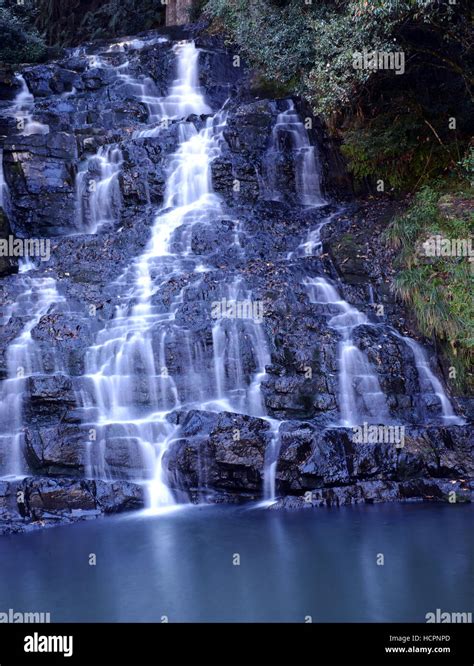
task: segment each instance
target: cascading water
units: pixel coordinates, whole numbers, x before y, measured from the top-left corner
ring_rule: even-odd
[[[17,119],[17,127],[21,134],[25,135],[40,134],[48,134],[50,130],[48,126],[37,121],[33,120],[34,98],[29,91],[26,81],[22,75],[17,74],[16,77],[20,84],[20,90],[14,100],[12,109],[8,113]]]
[[[306,278],[305,283],[309,298],[311,303],[326,306],[340,311],[329,319],[328,325],[336,330],[343,337],[339,345],[338,357],[339,373],[339,390],[341,425],[349,427],[358,424],[363,421],[378,422],[388,418],[388,410],[384,393],[382,391],[376,374],[372,369],[366,355],[355,346],[352,337],[353,331],[357,326],[368,323],[365,315],[341,299],[335,288],[324,277]]]
[[[269,439],[265,455],[263,475],[263,497],[266,503],[275,501],[276,495],[276,468],[280,445],[279,431],[281,422],[266,415],[261,388],[266,376],[266,366],[271,363],[271,355],[263,328],[263,303],[254,300],[251,292],[243,288],[241,279],[237,279],[225,288],[222,300],[216,303],[221,313],[213,327],[212,334],[214,357],[213,364],[217,399],[205,405],[206,409],[214,409],[242,413],[261,418],[270,424]],[[254,364],[254,372],[252,377],[247,377],[244,372],[242,343],[244,339],[250,343]],[[244,316],[236,317],[234,312],[239,309]]]
[[[8,211],[8,189],[7,184],[4,177],[3,164],[3,149],[0,148],[0,208],[5,211]]]
[[[199,85],[198,68],[199,51],[192,42],[185,42],[174,45],[173,50],[178,57],[178,64],[177,77],[171,85],[167,96],[161,99],[149,98],[145,92],[142,97],[142,101],[149,106],[149,124],[159,122],[158,127],[136,132],[136,136],[141,137],[154,136],[161,130],[163,121],[168,121],[173,119],[186,118],[191,114],[202,115],[207,115],[211,113],[211,109],[206,103]]]
[[[381,389],[378,379],[365,354],[353,344],[352,335],[355,328],[361,325],[378,326],[369,322],[366,316],[341,298],[336,290],[325,277],[306,278],[304,282],[311,303],[326,307],[326,314],[330,314],[335,307],[341,311],[329,319],[328,325],[337,330],[342,338],[338,349],[340,417],[340,425],[345,426],[360,425],[363,421],[376,423],[387,422],[389,415],[386,398]],[[415,340],[400,334],[388,325],[388,329],[411,349],[419,378],[420,388],[425,395],[435,395],[440,403],[442,421],[448,425],[462,425],[465,421],[456,415],[440,381],[431,370],[424,350]],[[290,257],[322,253],[322,246],[320,235],[322,227],[332,219],[333,214],[311,231],[308,237]],[[372,287],[370,284],[369,295],[371,305],[374,300]]]
[[[155,82],[149,77],[136,77],[130,71],[130,61],[126,60],[118,65],[112,65],[105,57],[116,51],[123,52],[127,46],[132,49],[143,48],[145,42],[137,40],[112,44],[103,55],[88,56],[89,68],[99,68],[113,71],[126,89],[129,96],[138,100],[148,110],[147,128],[133,131],[134,138],[155,137],[171,120],[184,119],[191,114],[202,115],[210,114],[211,110],[205,101],[199,85],[197,68],[199,53],[193,42],[176,43],[173,47],[173,51],[178,57],[178,66],[177,77],[172,84],[166,97],[158,97]],[[105,223],[116,221],[120,205],[120,192],[118,180],[123,157],[120,148],[115,144],[99,147],[96,154],[90,157],[76,176],[76,225],[78,230],[93,234]],[[168,41],[161,39],[154,41]]]
[[[281,189],[279,185],[284,175],[280,173],[279,165],[284,152],[290,153],[292,158],[296,194],[299,203],[305,206],[318,207],[327,204],[321,193],[321,173],[320,164],[316,154],[316,148],[310,142],[307,130],[296,111],[292,100],[286,100],[287,107],[283,112],[279,113],[272,132],[272,139],[270,147],[267,153],[264,171],[264,198],[279,201],[283,198]]]
[[[395,335],[405,343],[412,351],[419,378],[420,388],[425,395],[435,395],[440,404],[442,419],[446,425],[462,425],[466,422],[456,415],[440,381],[434,374],[430,368],[428,359],[425,351],[420,344],[411,338],[400,334],[394,330]]]
[[[177,429],[167,417],[173,411],[184,407],[219,411],[223,409],[261,415],[263,411],[260,394],[260,385],[270,358],[260,323],[251,317],[219,316],[212,330],[213,345],[211,349],[190,340],[190,330],[177,323],[175,313],[183,301],[181,292],[165,312],[154,305],[154,297],[172,276],[180,276],[184,259],[192,260],[189,240],[195,224],[209,224],[223,215],[221,200],[212,190],[210,164],[219,153],[219,137],[225,122],[225,115],[221,112],[207,119],[205,127],[198,132],[193,124],[184,120],[179,123],[179,148],[171,158],[162,213],[158,213],[148,246],[133,266],[134,282],[126,303],[120,307],[110,325],[100,332],[96,343],[87,354],[87,375],[92,385],[91,405],[99,412],[97,441],[90,444],[89,455],[89,475],[110,477],[121,473],[116,460],[117,451],[128,459],[137,476],[148,480],[149,502],[152,507],[171,504],[173,499],[163,478],[162,458]],[[178,59],[178,78],[171,88],[169,110],[186,118],[191,112],[202,113],[208,109],[198,87],[197,53],[193,43],[176,47]],[[237,281],[222,288],[222,297],[229,303],[251,301],[252,295]],[[240,346],[248,339],[254,361],[254,373],[246,377],[242,367]],[[173,372],[169,349],[180,349],[185,370]],[[195,274],[206,273],[206,268],[196,261]]]
[[[162,99],[157,93],[157,88],[155,82],[149,77],[141,75],[138,77],[131,72],[130,61],[127,59],[119,65],[112,65],[105,57],[97,56],[90,56],[90,66],[110,70],[116,75],[120,83],[130,98],[138,100],[147,110],[148,116],[146,121],[147,125],[152,125],[160,122],[164,115],[163,110]],[[115,49],[121,44],[114,44],[105,52],[104,56],[113,54],[115,50],[124,51],[123,48]],[[136,131],[133,135],[137,137],[148,135],[143,131]],[[134,42],[129,42],[130,48],[134,47]]]
[[[114,145],[101,146],[96,154],[88,159],[84,168],[78,172],[76,180],[76,225],[79,230],[94,234],[104,224],[117,221],[121,204],[121,197],[118,179],[122,163],[122,153],[118,147]]]
[[[0,473],[2,477],[21,476],[24,471],[22,451],[23,441],[22,420],[23,404],[28,379],[35,374],[44,374],[43,362],[41,354],[32,336],[32,331],[53,305],[63,300],[56,288],[56,281],[52,278],[31,278],[27,276],[23,279],[23,290],[17,298],[15,304],[5,313],[2,324],[6,326],[11,318],[18,318],[25,322],[20,332],[7,347],[6,358],[7,378],[0,382]],[[33,120],[34,97],[29,91],[23,76],[17,74],[16,78],[20,83],[21,88],[7,114],[16,118],[18,128],[23,135],[42,134],[50,133],[48,126]],[[8,209],[8,189],[3,174],[3,151],[0,149],[0,208]],[[34,266],[28,257],[20,261],[18,273],[27,274]]]
[[[215,408],[258,416],[265,414],[260,389],[261,384],[265,376],[265,366],[270,363],[270,355],[261,324],[261,319],[258,312],[252,313],[255,303],[250,292],[243,290],[240,279],[236,279],[232,284],[222,287],[224,295],[220,304],[221,315],[217,317],[212,330],[214,357],[213,364],[215,377],[216,393]],[[242,360],[241,342],[242,334],[250,341],[256,363],[254,377],[250,380],[245,375]],[[240,307],[241,317],[235,310]]]
[[[110,145],[100,146],[96,153],[88,158],[78,171],[76,178],[76,208],[75,213],[76,227],[79,232],[95,233],[105,224],[116,221],[118,217],[121,203],[121,197],[118,179],[123,159],[122,152],[115,143]],[[105,59],[99,55],[86,56],[90,69],[96,68],[114,70],[119,77],[121,66],[114,66]],[[82,53],[81,49],[75,49],[72,53],[77,56]]]
[[[271,504],[277,499],[276,490],[276,475],[281,444],[280,429],[282,422],[275,419],[271,419],[267,417],[266,419],[270,426],[270,440],[265,453],[263,484],[263,499],[265,504]]]
[[[0,473],[2,477],[22,475],[24,470],[22,459],[23,436],[22,429],[22,408],[28,379],[34,375],[44,374],[43,360],[31,333],[43,316],[47,314],[51,307],[63,300],[56,288],[56,281],[52,278],[24,278],[24,289],[7,315],[5,324],[11,317],[20,318],[25,321],[20,333],[9,345],[6,352],[7,364],[7,377],[0,384]],[[26,264],[20,272],[28,272],[29,264]]]

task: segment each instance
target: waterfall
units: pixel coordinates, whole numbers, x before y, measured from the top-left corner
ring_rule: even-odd
[[[135,132],[134,136],[141,137],[150,137],[155,136],[161,131],[163,124],[175,119],[186,119],[190,114],[207,115],[211,113],[210,107],[206,103],[202,91],[199,86],[198,67],[199,51],[195,46],[194,42],[179,42],[173,46],[173,51],[178,59],[177,77],[171,85],[167,96],[163,98],[157,98],[149,94],[149,81],[145,83],[138,98],[148,107],[149,116],[148,125],[159,123],[157,127]]]
[[[311,145],[306,127],[302,122],[295,108],[292,100],[286,100],[286,110],[278,114],[276,124],[273,126],[271,144],[267,152],[264,168],[264,198],[279,201],[283,198],[279,183],[285,179],[285,175],[281,173],[280,163],[282,154],[289,151],[292,158],[297,200],[302,206],[317,207],[327,204],[321,193],[321,167],[317,158],[316,147]]]
[[[90,390],[86,405],[97,413],[97,438],[89,445],[89,475],[110,478],[124,473],[119,458],[126,458],[136,477],[146,482],[151,508],[171,504],[174,500],[163,477],[162,457],[178,429],[167,417],[174,410],[186,408],[239,411],[262,414],[260,389],[269,355],[260,323],[250,318],[219,316],[212,330],[213,345],[211,350],[191,340],[190,330],[176,322],[176,311],[183,302],[183,292],[179,293],[165,312],[154,303],[154,297],[173,275],[178,276],[183,273],[182,260],[190,255],[190,237],[194,224],[211,224],[223,214],[221,198],[213,192],[210,166],[213,159],[218,156],[220,138],[225,122],[225,114],[220,112],[209,118],[199,132],[191,122],[179,122],[179,148],[170,158],[163,209],[157,214],[148,246],[132,267],[133,287],[107,327],[99,333],[96,343],[87,351],[86,364]],[[204,113],[207,107],[198,86],[197,53],[193,43],[177,46],[178,68],[177,79],[171,87],[170,101],[176,114]],[[228,302],[246,300],[251,302],[252,296],[238,280],[229,285],[222,285],[222,298]],[[247,377],[242,366],[241,346],[247,339],[254,361],[254,373]],[[170,349],[180,350],[178,361],[186,369],[175,371]],[[206,268],[195,261],[195,275],[206,274]]]
[[[12,317],[18,317],[25,321],[20,333],[9,345],[6,351],[7,378],[0,382],[0,472],[3,477],[24,475],[24,467],[22,459],[23,434],[22,429],[22,419],[23,399],[26,392],[26,383],[31,376],[44,374],[42,355],[32,336],[32,331],[53,305],[63,301],[56,288],[56,281],[52,278],[24,278],[24,289],[7,315],[5,324]],[[27,272],[27,264],[21,272]]]
[[[45,134],[49,133],[49,126],[33,120],[34,98],[29,91],[26,81],[22,75],[16,73],[16,78],[19,82],[21,87],[19,92],[14,99],[10,114],[15,117],[17,121],[17,127],[22,135]]]
[[[329,319],[328,325],[336,330],[342,338],[338,346],[339,386],[340,416],[342,426],[351,426],[359,424],[363,421],[377,422],[388,418],[388,410],[385,396],[381,389],[376,373],[372,369],[366,355],[355,346],[352,337],[353,331],[357,326],[368,323],[365,315],[342,299],[334,287],[324,277],[306,278],[304,283],[311,303],[327,307],[328,314],[334,309],[338,312]]]
[[[8,189],[7,184],[4,177],[3,162],[3,148],[0,148],[0,207],[4,212],[8,212],[9,205],[8,200]]]
[[[328,325],[338,331],[342,338],[338,348],[340,419],[340,425],[347,426],[361,425],[362,420],[375,422],[386,421],[389,415],[385,396],[381,390],[377,376],[371,367],[366,355],[353,344],[352,332],[359,325],[375,326],[367,320],[366,316],[341,298],[335,289],[325,277],[305,278],[304,283],[311,303],[324,307],[328,316],[335,307],[340,311],[329,319]],[[446,425],[462,425],[465,421],[456,415],[441,383],[431,370],[424,348],[411,338],[400,334],[393,327],[387,326],[391,333],[404,342],[412,351],[418,374],[421,390],[426,393],[436,395],[440,403],[442,420]],[[322,253],[322,245],[320,236],[321,230],[337,213],[333,213],[310,231],[306,241],[302,242],[295,252],[290,254],[288,258]],[[374,305],[373,286],[369,284],[369,304]]]
[[[255,301],[251,291],[244,289],[241,278],[236,280],[222,289],[224,295],[219,303],[221,315],[212,328],[213,349],[214,353],[213,366],[215,381],[215,391],[217,399],[205,405],[207,409],[242,413],[261,418],[269,423],[270,428],[264,462],[263,477],[263,497],[266,504],[271,503],[276,500],[276,472],[280,443],[279,432],[281,421],[268,417],[264,403],[261,388],[266,376],[266,366],[272,362],[267,340],[262,325],[263,305]],[[249,378],[245,374],[242,360],[243,356],[242,343],[245,338],[250,345],[254,364],[253,376]],[[233,316],[233,310],[240,305],[244,317]]]
[[[125,51],[124,46],[128,45],[131,49],[143,48],[143,43],[138,40],[113,44],[104,52],[104,56],[96,55],[87,56],[90,68],[98,68],[112,70],[129,93],[133,97],[143,104],[148,112],[147,129],[136,130],[133,134],[134,138],[152,137],[157,135],[171,120],[184,119],[192,114],[199,115],[211,115],[211,108],[206,104],[202,90],[199,85],[198,68],[199,51],[195,46],[194,42],[177,42],[172,48],[173,52],[177,58],[177,74],[170,87],[168,94],[164,97],[158,96],[155,82],[150,77],[140,75],[139,79],[130,71],[130,61],[126,60],[119,65],[113,66],[103,57],[115,51]],[[159,39],[155,42],[168,40]]]
[[[78,172],[76,180],[76,225],[78,230],[89,233],[96,233],[101,226],[107,223],[117,221],[121,204],[121,197],[118,179],[122,162],[122,151],[114,144],[101,146],[95,155],[88,158],[85,166]]]
[[[128,59],[115,68],[118,80],[148,109],[147,127],[133,131],[134,140],[154,136],[170,121],[178,123],[178,149],[169,157],[163,206],[155,218],[147,247],[116,284],[128,285],[114,316],[98,334],[86,357],[84,404],[90,431],[94,434],[88,446],[88,476],[110,479],[126,477],[145,484],[151,509],[170,506],[175,502],[164,475],[163,460],[169,445],[180,435],[175,413],[196,410],[242,413],[266,420],[269,424],[264,465],[263,494],[268,502],[276,497],[276,475],[280,444],[280,422],[267,416],[261,390],[271,358],[258,304],[243,278],[235,276],[216,285],[216,301],[209,305],[212,327],[196,332],[183,316],[191,290],[198,292],[209,270],[192,251],[193,228],[214,224],[226,215],[221,198],[212,189],[211,162],[218,157],[227,114],[222,110],[213,116],[200,89],[198,67],[199,53],[192,41],[174,45],[178,71],[166,97],[158,97],[152,79],[133,76]],[[326,312],[329,324],[340,336],[338,351],[340,425],[357,425],[363,420],[374,422],[389,419],[388,406],[377,376],[366,355],[354,344],[354,330],[362,324],[369,325],[366,316],[343,300],[332,283],[323,276],[304,280],[311,302]],[[295,178],[295,191],[299,204],[309,207],[322,206],[320,169],[316,153],[291,101],[278,117],[267,158],[265,181],[271,198],[282,198],[277,189],[281,177],[279,159],[285,146],[289,146]],[[78,180],[82,189],[94,164],[103,186],[85,201],[102,212],[94,217],[96,222],[111,216],[111,188],[117,181],[121,158],[115,143],[90,158],[87,170],[81,171]],[[332,214],[321,221],[295,253],[296,257],[321,252],[320,229],[332,219]],[[162,294],[169,293],[170,280],[183,280],[184,286],[163,301]],[[209,116],[199,131],[189,117],[193,115]],[[105,56],[93,56],[91,66],[107,67]]]
[[[171,118],[185,118],[192,114],[201,115],[208,115],[211,111],[205,101],[199,84],[198,67],[199,51],[192,42],[177,43],[172,49],[178,57],[178,68],[177,77],[172,84],[169,92],[163,103],[164,116]]]
[[[163,161],[167,159],[163,203],[150,222],[150,207],[130,201],[120,239],[108,254],[122,263],[133,253],[125,271],[110,285],[99,274],[98,241],[90,259],[91,283],[82,271],[68,272],[68,261],[88,239],[68,239],[49,266],[20,261],[19,274],[6,277],[6,300],[19,293],[16,304],[5,309],[0,318],[10,329],[0,385],[0,473],[4,479],[28,473],[22,462],[26,425],[46,441],[62,417],[69,427],[57,431],[67,444],[76,440],[79,426],[86,440],[86,477],[97,479],[129,479],[144,486],[151,510],[176,503],[166,475],[167,462],[178,487],[185,478],[192,497],[204,496],[213,484],[224,499],[241,488],[256,494],[260,478],[265,505],[277,499],[278,464],[285,428],[272,414],[287,414],[298,455],[318,455],[292,427],[307,415],[313,425],[350,427],[363,423],[389,423],[393,413],[406,415],[408,423],[424,413],[417,405],[425,393],[428,410],[445,425],[461,425],[440,381],[432,371],[424,348],[367,313],[377,300],[371,284],[356,286],[354,292],[367,294],[367,304],[357,309],[346,300],[329,255],[323,256],[322,230],[341,210],[323,200],[318,146],[312,146],[306,124],[298,115],[293,102],[252,101],[240,110],[237,100],[212,111],[199,83],[199,52],[193,41],[173,44],[177,72],[166,93],[161,88],[168,66],[155,82],[143,67],[158,65],[155,52],[148,63],[133,52],[153,42],[142,38],[93,47],[99,53],[87,56],[88,46],[78,49],[79,62],[58,61],[57,90],[76,84],[77,90],[55,93],[45,106],[55,136],[22,141],[40,147],[38,160],[27,151],[18,155],[19,166],[32,161],[27,188],[20,189],[13,171],[6,174],[19,195],[20,223],[36,219],[23,214],[41,195],[51,214],[60,215],[71,198],[69,140],[77,140],[85,150],[75,179],[77,232],[95,233],[118,222],[129,197],[121,195],[121,171],[127,155],[125,179],[142,177],[155,163],[157,172],[149,184],[148,203],[162,192]],[[64,355],[71,359],[71,385],[80,395],[80,409],[47,412],[44,400],[70,402],[69,387],[64,398],[38,386],[42,374],[61,371],[53,357],[44,360],[46,317],[63,300],[51,275],[59,276],[76,307],[86,297],[103,301],[102,315],[89,326],[77,310],[71,318],[71,338],[82,329],[94,337],[85,353],[85,373],[77,378],[79,348],[64,338]],[[22,76],[17,77],[21,89],[12,106],[23,134],[44,134],[50,129],[33,119],[35,100]],[[263,199],[251,211],[256,169],[244,162],[251,153],[260,164],[260,120],[278,107],[279,112],[267,143],[259,183]],[[245,432],[244,442],[213,451],[232,421]],[[248,169],[251,191],[234,198],[231,177]],[[299,247],[283,244],[286,230],[312,223]],[[302,324],[307,333],[288,319],[302,307],[302,283],[308,310]],[[9,203],[0,150],[0,207]],[[282,486],[295,488],[290,465],[281,466]],[[314,362],[316,377],[306,384],[300,364]],[[220,98],[225,88],[219,77],[209,82],[213,98]],[[390,343],[385,353],[367,348],[371,340]],[[217,185],[229,198],[229,207],[212,186],[213,171]],[[56,131],[69,137],[52,152]],[[89,126],[91,120],[104,123],[103,136]],[[285,449],[285,463],[298,464],[291,449]],[[184,457],[193,456],[192,464],[178,476]],[[421,396],[408,395],[411,378]],[[223,412],[251,417],[216,418]],[[409,370],[405,384],[400,374],[405,362]],[[310,346],[314,339],[322,340],[322,351]],[[381,387],[392,386],[394,395],[386,396]],[[317,386],[322,395],[310,396],[311,386]],[[105,276],[116,275],[114,266],[107,266]],[[265,331],[275,334],[273,350]],[[112,233],[105,238],[107,248],[114,241]],[[47,80],[42,71],[35,80]],[[129,168],[142,158],[143,165]],[[405,412],[414,403],[414,414]]]
[[[264,468],[263,499],[265,504],[272,504],[276,499],[276,475],[281,444],[280,430],[281,422],[274,419],[266,418],[270,425],[270,441],[266,449],[265,455]]]
[[[265,481],[268,497],[273,498],[275,493],[274,474],[276,463],[278,422],[267,418],[261,396],[261,385],[266,375],[265,367],[270,363],[270,355],[262,323],[263,305],[255,300],[240,277],[219,286],[219,300],[210,305],[212,324],[210,348],[205,339],[196,340],[188,328],[176,321],[176,312],[183,304],[184,292],[178,293],[165,312],[155,304],[154,299],[171,277],[183,274],[183,261],[193,262],[197,285],[208,270],[191,253],[192,230],[195,224],[211,224],[224,215],[221,199],[212,190],[211,163],[220,153],[220,139],[226,120],[222,111],[208,118],[200,131],[184,119],[191,113],[202,113],[208,108],[198,86],[197,53],[193,43],[178,45],[175,50],[178,58],[177,78],[164,105],[171,112],[184,118],[179,124],[179,148],[170,158],[163,207],[156,217],[148,246],[131,268],[135,280],[132,289],[108,326],[99,333],[96,343],[88,351],[86,362],[90,391],[86,405],[97,415],[97,438],[89,446],[89,475],[110,478],[125,473],[120,467],[120,457],[126,458],[135,478],[146,482],[149,505],[154,508],[173,504],[173,498],[163,477],[163,455],[179,430],[168,417],[175,410],[231,411],[266,418],[271,424],[271,452],[267,462],[273,477]],[[243,362],[244,348],[252,359],[250,372]]]
[[[251,292],[243,289],[241,279],[236,279],[232,284],[222,286],[222,296],[220,312],[212,329],[213,348],[214,354],[213,363],[216,392],[215,408],[257,416],[265,415],[260,388],[266,375],[265,368],[271,361],[267,343],[259,317],[252,316],[251,307],[255,305]],[[245,376],[242,360],[242,352],[241,345],[244,336],[251,346],[255,364],[255,371],[252,378]],[[242,310],[240,314],[233,311],[240,306]]]
[[[136,78],[130,71],[130,61],[126,60],[118,66],[111,65],[104,56],[98,55],[87,56],[90,68],[98,68],[112,70],[131,96],[135,98],[145,106],[148,112],[147,129],[134,130],[133,138],[155,137],[170,120],[186,119],[190,114],[203,115],[211,114],[211,110],[205,101],[198,81],[198,65],[199,51],[193,42],[179,42],[172,47],[178,60],[177,77],[173,82],[166,97],[158,97],[155,82],[149,77]],[[76,225],[79,232],[96,233],[103,224],[117,221],[120,207],[120,190],[118,180],[123,158],[117,143],[99,147],[96,154],[88,158],[86,162],[79,171],[76,178]],[[123,52],[126,46],[132,48],[143,48],[145,43],[138,40],[113,44],[105,51],[105,55],[118,51]],[[182,131],[194,131],[189,127]],[[154,42],[168,40],[159,39]]]
[[[420,344],[410,337],[404,336],[394,331],[395,335],[405,343],[412,351],[417,371],[421,390],[426,394],[434,394],[439,401],[441,409],[442,419],[446,425],[462,425],[466,422],[456,415],[440,381],[434,374],[429,366],[429,361],[425,351]]]
[[[380,387],[376,373],[372,370],[366,355],[353,344],[352,335],[354,328],[360,325],[375,326],[368,322],[366,316],[341,298],[334,287],[323,276],[314,278],[306,278],[304,283],[311,303],[336,308],[341,311],[329,319],[328,325],[338,331],[342,338],[338,351],[340,410],[341,414],[341,426],[352,426],[360,424],[364,421],[371,422],[387,422],[388,410],[385,397]],[[418,374],[421,391],[425,394],[434,394],[439,401],[442,421],[448,425],[461,425],[465,422],[455,414],[452,406],[440,381],[431,370],[425,351],[414,339],[399,334],[394,328],[388,326],[391,333],[401,340],[411,349]]]
[[[76,176],[76,196],[75,215],[76,227],[79,232],[86,233],[96,233],[104,224],[117,222],[121,204],[121,197],[118,179],[123,159],[122,153],[116,143],[100,146],[95,154],[89,157],[79,169]],[[118,66],[111,65],[104,57],[95,54],[86,56],[89,70],[95,68],[113,70],[119,78],[127,78],[121,74],[121,69],[128,66],[128,61]],[[115,46],[119,51],[124,50],[123,46],[132,42],[124,42],[120,44],[112,44],[105,53],[113,51]],[[84,55],[82,47],[72,50],[72,55]]]

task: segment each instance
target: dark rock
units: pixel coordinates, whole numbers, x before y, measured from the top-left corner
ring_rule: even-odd
[[[77,158],[77,149],[74,137],[68,134],[60,132],[41,135],[37,134],[9,138],[5,141],[4,152],[4,160],[5,178],[10,190],[13,226],[15,232],[28,237],[37,237],[59,235],[74,228],[75,162]]]
[[[352,486],[371,480],[403,482],[407,480],[428,477],[450,479],[454,481],[472,477],[474,460],[473,451],[474,444],[469,436],[469,427],[463,426],[453,427],[407,428],[401,446],[396,441],[392,443],[382,435],[376,444],[355,442],[357,432],[351,429],[329,428],[322,430],[308,423],[302,425],[284,424],[280,430],[281,447],[277,472],[277,486],[280,494],[304,493],[309,489],[338,486]]]
[[[31,470],[42,475],[53,476],[59,475],[70,476],[82,476],[84,472],[85,459],[87,442],[87,430],[81,431],[77,426],[68,424],[61,424],[53,426],[35,429],[27,427],[25,431],[25,458]]]
[[[171,485],[175,489],[201,493],[226,491],[231,494],[238,494],[242,490],[249,496],[258,497],[261,493],[264,458],[269,435],[269,423],[260,419],[223,412],[218,414],[193,410],[179,417],[180,429],[176,439],[165,455],[164,465],[168,472]]]
[[[138,485],[124,481],[107,482],[103,481],[63,479],[47,479],[39,477],[28,477],[22,480],[10,482],[0,481],[0,534],[8,534],[22,532],[45,527],[93,519],[105,514],[117,513],[142,508],[144,503],[143,489]],[[20,516],[17,501],[17,491],[22,492],[25,500],[25,518]]]
[[[0,276],[11,274],[17,269],[18,259],[15,257],[5,256],[2,250],[0,254]],[[8,240],[12,233],[8,218],[4,210],[0,206],[0,240]]]

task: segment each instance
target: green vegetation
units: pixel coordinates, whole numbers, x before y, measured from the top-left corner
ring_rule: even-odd
[[[69,46],[100,38],[111,38],[116,36],[131,35],[162,25],[164,21],[165,5],[158,0],[80,0],[37,0],[38,12],[36,23],[49,45]]]
[[[32,23],[35,13],[35,4],[27,0],[22,4],[0,0],[0,62],[8,63],[23,62],[37,62],[43,60],[46,54],[46,44]]]
[[[441,342],[451,364],[456,370],[455,381],[459,387],[473,386],[472,372],[474,357],[474,302],[472,298],[472,290],[474,279],[474,266],[466,256],[426,256],[426,249],[423,245],[429,238],[452,239],[469,242],[472,235],[474,220],[474,199],[458,186],[458,194],[444,194],[440,191],[426,186],[417,193],[412,204],[404,214],[394,219],[386,232],[386,240],[393,247],[399,250],[397,265],[399,269],[395,282],[396,293],[411,306],[416,316],[420,331],[427,336],[435,335]]]
[[[96,39],[135,34],[164,24],[165,5],[157,0],[72,0],[0,0],[0,33],[2,37],[0,44],[0,62],[13,63],[38,62],[45,59],[49,48],[71,46]]]
[[[323,115],[332,133],[343,140],[343,149],[358,186],[373,189],[375,181],[382,179],[394,190],[414,189],[453,168],[468,146],[472,110],[472,75],[469,58],[470,40],[470,16],[467,2],[459,0],[455,6],[444,2],[417,2],[413,0],[321,0],[307,4],[302,0],[208,0],[204,10],[212,21],[211,30],[225,32],[228,42],[236,44],[270,87],[270,82],[285,94],[290,89],[310,102],[315,113]],[[354,67],[355,55],[365,52],[404,53],[403,75],[387,69],[373,70]]]

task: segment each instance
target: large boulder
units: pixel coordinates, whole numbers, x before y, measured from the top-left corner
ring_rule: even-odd
[[[265,452],[271,436],[270,425],[265,420],[227,412],[216,413],[193,410],[187,413],[179,415],[178,422],[180,428],[176,438],[166,453],[163,462],[172,488],[186,491],[191,498],[205,494],[218,494],[225,493],[246,499],[260,497],[262,490]]]

